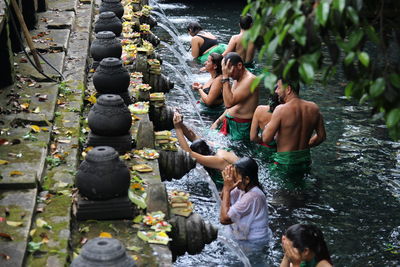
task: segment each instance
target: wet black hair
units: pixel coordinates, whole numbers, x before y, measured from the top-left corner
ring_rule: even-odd
[[[324,259],[333,265],[330,255],[328,250],[322,233],[320,229],[313,225],[300,224],[296,224],[289,227],[286,231],[285,235],[289,240],[293,242],[293,246],[302,252],[307,248],[314,252],[316,261],[317,263]]]
[[[263,189],[258,179],[258,166],[257,162],[253,159],[249,157],[241,157],[234,165],[239,173],[244,177],[249,177],[250,181],[250,185],[258,186],[263,192]]]
[[[248,14],[244,15],[240,17],[240,20],[239,24],[241,29],[246,30],[250,29],[252,25],[253,21],[252,17]]]
[[[221,75],[222,73],[222,68],[221,64],[223,57],[221,54],[216,53],[212,53],[210,54],[213,64],[216,64],[217,68],[216,67],[216,72],[217,76]]]
[[[230,63],[234,66],[235,66],[239,63],[244,63],[243,60],[238,53],[234,52],[228,52],[230,53],[226,54],[224,58],[225,62],[228,60],[230,60]]]
[[[190,144],[190,149],[195,152],[205,156],[212,155],[214,154],[213,150],[212,150],[205,140],[201,139],[196,139],[198,140],[193,141],[191,145]]]
[[[270,95],[268,103],[269,103],[269,111],[272,113],[276,107],[280,104],[282,104],[279,101],[279,96],[278,94],[274,92],[274,94]]]
[[[190,22],[187,27],[187,31],[190,31],[196,35],[196,34],[202,30],[203,30],[203,29],[199,23],[197,22]]]

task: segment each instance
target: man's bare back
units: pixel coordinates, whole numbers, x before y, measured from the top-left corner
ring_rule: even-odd
[[[241,31],[241,33],[236,35],[232,36],[228,44],[228,46],[224,53],[224,54],[230,52],[235,52],[239,54],[245,63],[251,63],[253,60],[255,51],[255,47],[253,43],[251,42],[248,43],[246,49],[243,45],[243,39],[244,31]]]
[[[323,118],[318,106],[312,102],[300,99],[295,92],[290,89],[284,89],[281,81],[276,90],[276,91],[280,97],[284,100],[285,104],[279,105],[275,110],[270,121],[266,126],[263,132],[263,141],[267,143],[271,141],[275,137],[277,144],[277,151],[281,152],[303,150],[318,145],[324,141],[326,137],[325,126],[324,128]]]

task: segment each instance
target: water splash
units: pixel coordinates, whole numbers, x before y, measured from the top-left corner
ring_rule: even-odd
[[[161,23],[158,23],[157,25],[164,29],[174,40],[175,43],[177,44],[181,54],[180,56],[185,58],[189,58],[189,54],[188,53],[185,49],[179,37],[170,29],[165,25]]]
[[[249,260],[238,244],[235,241],[228,237],[220,231],[218,233],[218,240],[220,241],[228,247],[239,259],[243,264],[246,267],[251,267],[250,261]]]
[[[196,170],[199,174],[199,178],[200,177],[205,181],[207,182],[214,198],[216,200],[217,210],[219,210],[220,209],[221,201],[220,197],[219,192],[215,184],[211,178],[209,174],[204,168],[202,165],[198,164],[196,166]]]

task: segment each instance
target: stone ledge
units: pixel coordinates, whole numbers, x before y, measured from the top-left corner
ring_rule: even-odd
[[[36,201],[37,189],[29,189],[31,190],[8,191],[0,190],[0,209],[3,213],[6,208],[9,209],[9,216],[6,217],[6,220],[18,222],[23,222],[22,226],[16,227],[8,225],[6,222],[0,222],[1,232],[11,235],[13,239],[11,242],[4,239],[0,239],[0,252],[10,257],[8,261],[4,257],[0,257],[0,266],[7,267],[23,266],[24,257],[26,252],[27,243],[31,224],[33,211]]]

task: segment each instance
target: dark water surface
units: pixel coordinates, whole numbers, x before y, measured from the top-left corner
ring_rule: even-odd
[[[301,97],[316,102],[320,107],[325,120],[328,140],[312,151],[313,164],[310,179],[313,185],[307,194],[300,200],[276,195],[277,186],[269,178],[267,164],[252,149],[248,144],[234,143],[236,152],[241,156],[248,155],[256,157],[260,167],[260,179],[266,191],[270,207],[270,226],[274,235],[270,250],[266,253],[264,266],[278,266],[283,255],[280,243],[280,238],[284,230],[289,226],[296,223],[314,223],[322,229],[334,262],[336,266],[400,266],[400,254],[393,254],[390,245],[400,247],[400,144],[389,139],[383,122],[371,120],[370,109],[349,101],[342,97],[343,87],[342,78],[339,74],[327,87],[317,86],[302,89]],[[227,43],[231,35],[239,32],[238,19],[245,1],[193,1],[158,1],[167,16],[179,31],[181,40],[188,49],[190,39],[185,30],[188,21],[198,20],[205,29],[218,36],[223,42]],[[168,189],[177,188],[190,192],[197,212],[204,218],[218,225],[219,212],[206,183],[201,181],[194,171],[181,180],[167,183]],[[201,254],[193,256],[187,255],[179,258],[174,266],[243,266],[237,257],[219,240],[207,246]],[[186,93],[175,89],[168,95],[168,105],[180,108],[185,117],[185,121],[190,122],[198,132],[205,134],[206,129],[212,122],[211,116],[203,115],[205,125],[201,125],[192,105],[188,100],[188,90],[179,79],[175,79],[176,85]],[[166,47],[158,49],[164,60],[173,65],[184,74],[183,66]],[[185,81],[190,84],[194,81],[207,81],[208,75],[198,73],[198,67],[190,61],[190,57],[184,57],[194,74]],[[153,31],[163,40],[172,44],[174,40],[162,29],[158,28]],[[266,93],[264,89],[260,102],[265,105]],[[176,75],[172,71],[165,70],[173,80]]]

